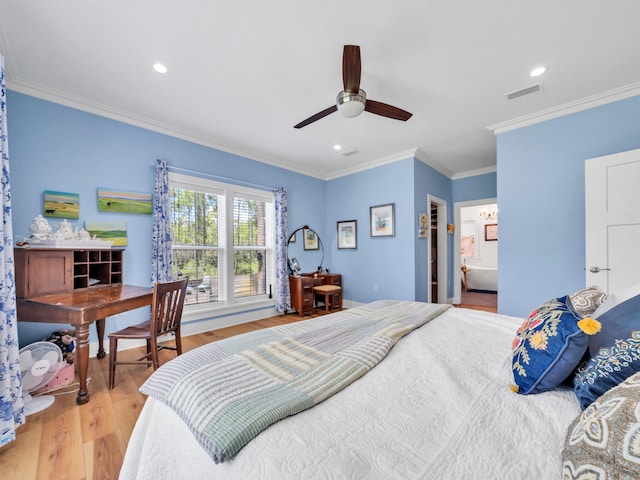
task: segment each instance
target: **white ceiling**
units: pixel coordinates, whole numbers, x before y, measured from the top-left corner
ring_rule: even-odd
[[[495,137],[489,126],[511,127],[514,120],[527,122],[640,93],[640,2],[636,0],[395,0],[324,0],[315,2],[300,0],[109,0],[0,0],[0,51],[5,57],[7,88],[152,129],[324,179],[335,177],[414,154],[450,177],[495,169]],[[368,97],[414,113],[407,123],[366,113],[350,120],[335,113],[297,131],[293,125],[332,105],[342,86],[342,51],[344,43],[361,46],[362,66],[361,85]],[[504,95],[543,81],[543,92],[508,102]],[[546,64],[549,72],[535,80],[528,76],[532,66]],[[151,69],[153,62],[164,62],[170,72],[160,76]],[[332,150],[335,143],[358,153],[346,157]]]

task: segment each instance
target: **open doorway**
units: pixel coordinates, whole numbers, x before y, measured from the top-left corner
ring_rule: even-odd
[[[427,204],[430,217],[429,228],[428,273],[429,284],[428,301],[435,303],[448,303],[447,274],[447,205],[446,201],[432,195],[427,195]]]
[[[454,205],[454,212],[456,229],[454,239],[454,304],[470,308],[474,308],[492,311],[497,311],[498,279],[498,211],[496,199],[483,199],[469,202],[459,202]]]

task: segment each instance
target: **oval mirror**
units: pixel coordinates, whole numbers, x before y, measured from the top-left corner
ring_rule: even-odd
[[[309,273],[321,271],[324,253],[321,240],[317,233],[306,225],[294,231],[289,237],[287,245],[288,258],[288,262],[291,272],[295,274]]]

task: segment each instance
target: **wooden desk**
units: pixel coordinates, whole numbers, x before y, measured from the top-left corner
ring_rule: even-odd
[[[320,285],[332,285],[341,286],[341,274],[319,274],[315,273],[304,273],[297,277],[292,275],[289,277],[291,306],[293,309],[297,310],[300,316],[313,313],[315,301],[313,290],[314,287]]]
[[[75,290],[69,293],[59,293],[25,299],[17,299],[17,321],[69,324],[75,327],[76,333],[76,362],[80,385],[78,395],[76,400],[79,405],[89,402],[89,395],[86,384],[89,361],[89,327],[91,323],[96,322],[99,344],[97,359],[105,358],[104,344],[105,318],[120,313],[146,306],[151,305],[153,296],[153,288],[125,285],[116,285]]]

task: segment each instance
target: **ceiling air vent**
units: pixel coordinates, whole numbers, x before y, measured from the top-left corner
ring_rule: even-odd
[[[341,153],[341,155],[346,156],[350,156],[359,153],[356,149],[350,149],[352,150],[345,151]]]
[[[521,97],[540,92],[542,89],[542,84],[539,84],[509,93],[505,95],[508,101],[514,100]]]

